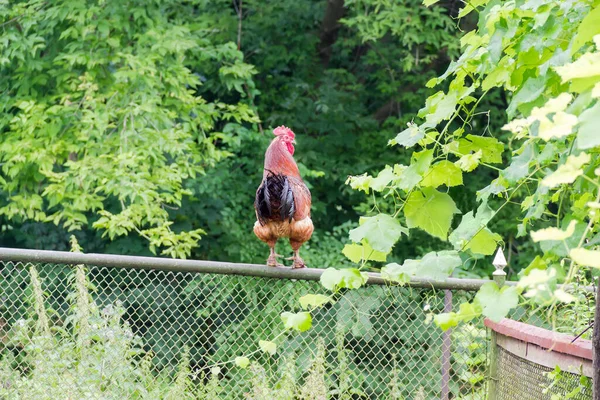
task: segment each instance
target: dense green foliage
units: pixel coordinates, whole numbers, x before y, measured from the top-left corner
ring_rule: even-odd
[[[3,164],[3,244],[30,248],[67,249],[69,229],[73,229],[87,251],[132,254],[148,254],[147,236],[159,251],[171,248],[174,255],[260,263],[266,258],[265,246],[251,235],[253,194],[260,180],[264,151],[272,137],[269,127],[286,124],[297,133],[297,161],[313,193],[313,218],[318,231],[304,249],[308,263],[318,267],[338,266],[345,262],[340,250],[359,213],[373,205],[344,184],[346,177],[359,171],[374,171],[406,155],[393,149],[381,151],[390,137],[415,116],[426,96],[432,92],[423,85],[439,74],[458,53],[457,31],[449,9],[423,7],[415,0],[390,4],[368,1],[347,2],[338,20],[328,23],[326,16],[337,11],[325,1],[244,2],[238,51],[238,13],[230,1],[153,3],[55,2],[51,7],[34,1],[1,6],[7,61],[3,63],[5,118],[2,128],[11,138],[0,151],[4,161],[25,157],[18,175],[8,173],[12,161]],[[24,101],[33,101],[40,110],[52,109],[38,120],[24,119],[28,111],[16,107]],[[430,245],[396,246],[399,258],[421,255]],[[34,147],[15,145],[26,140],[37,142]],[[10,123],[23,115],[22,129]],[[203,237],[200,241],[184,233],[195,232]],[[21,41],[38,43],[22,49]],[[57,132],[44,130],[51,125],[60,127]],[[84,90],[81,78],[93,86]],[[48,79],[35,79],[42,70]],[[127,166],[121,165],[118,157],[127,158]],[[158,147],[161,137],[171,139]]]

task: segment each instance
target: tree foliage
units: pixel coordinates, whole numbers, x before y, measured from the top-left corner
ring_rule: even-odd
[[[153,2],[58,1],[53,3],[33,1],[0,4],[1,35],[0,122],[3,201],[0,214],[17,223],[28,220],[53,223],[72,231],[90,226],[112,239],[134,232],[147,239],[152,250],[163,248],[163,254],[185,258],[204,232],[201,228],[182,231],[173,230],[169,210],[182,205],[183,198],[192,194],[186,184],[229,154],[218,143],[224,139],[223,124],[229,121],[253,123],[259,121],[250,106],[239,98],[256,70],[243,62],[242,54],[230,43],[213,42],[210,35],[215,22],[201,19],[197,7],[179,1]],[[208,99],[202,87],[207,78],[220,83]],[[236,99],[221,99],[231,91],[239,93]]]
[[[494,283],[483,286],[472,304],[463,304],[459,312],[437,316],[436,321],[444,329],[482,314],[498,321],[518,304],[519,293],[535,304],[552,305],[574,302],[577,298],[561,289],[556,289],[558,275],[566,282],[572,282],[581,267],[598,268],[597,229],[600,179],[599,143],[593,126],[598,113],[600,93],[600,26],[593,23],[599,13],[598,2],[590,1],[544,2],[532,1],[502,2],[493,0],[469,3],[458,14],[462,17],[475,10],[479,12],[478,27],[461,37],[461,54],[440,77],[429,80],[427,87],[434,87],[446,82],[447,86],[428,98],[415,121],[390,141],[390,145],[415,149],[409,165],[396,164],[381,171],[376,178],[366,175],[352,177],[348,180],[352,187],[394,197],[393,214],[401,227],[422,229],[430,235],[441,239],[465,257],[477,258],[494,253],[496,246],[503,245],[502,237],[489,229],[489,223],[506,206],[520,205],[522,215],[514,222],[518,240],[539,242],[542,255],[522,275],[517,288],[496,288]],[[479,126],[475,118],[481,112],[480,103],[488,92],[501,89],[509,101],[506,111],[509,121],[501,131]],[[477,191],[475,208],[458,210],[451,187],[461,184],[482,169],[493,170],[492,179]],[[390,263],[385,269],[387,277],[400,283],[407,282],[403,272],[414,269]],[[397,241],[400,237],[390,233],[381,238],[370,233],[364,238],[374,248]],[[414,268],[416,277],[429,274],[425,268]],[[453,216],[463,213],[457,225]]]

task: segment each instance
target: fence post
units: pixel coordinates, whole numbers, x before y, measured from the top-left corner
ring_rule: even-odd
[[[488,400],[496,400],[497,396],[498,368],[498,355],[497,336],[496,332],[492,330],[491,333],[491,347],[489,365],[488,388]],[[505,284],[507,273],[503,270],[507,266],[507,262],[501,247],[499,247],[493,261],[493,264],[496,269],[493,274],[493,279],[500,288]]]
[[[441,400],[449,400],[449,387],[450,377],[451,361],[452,327],[443,332],[442,347],[442,367]],[[452,311],[452,299],[453,297],[452,290],[445,290],[444,303],[444,312],[448,313]]]
[[[491,346],[489,366],[488,387],[488,391],[487,400],[496,400],[497,396],[497,387],[498,377],[497,373],[498,367],[498,356],[497,335],[495,331],[491,330]]]

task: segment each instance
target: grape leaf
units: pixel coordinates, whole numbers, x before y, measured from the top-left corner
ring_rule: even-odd
[[[472,211],[464,215],[459,226],[449,235],[449,240],[453,245],[455,249],[460,251],[469,250],[477,254],[490,255],[496,250],[497,244],[501,239],[500,235],[492,233],[489,229],[484,228],[489,221],[493,216],[493,210],[487,204],[485,200],[478,208],[476,216]]]
[[[596,34],[600,33],[600,7],[592,8],[579,25],[571,49],[571,55],[575,54],[584,44],[590,41]]]
[[[356,243],[360,243],[364,239],[375,250],[385,254],[389,253],[394,245],[400,238],[402,233],[408,236],[408,230],[400,225],[398,221],[390,215],[384,214],[379,214],[373,217],[360,217],[361,225],[354,229],[350,230],[349,235],[351,240]]]
[[[456,313],[451,312],[449,313],[444,313],[438,314],[434,316],[434,323],[440,328],[444,331],[446,331],[451,328],[457,326],[460,321],[459,320]]]
[[[413,153],[411,164],[410,166],[402,170],[399,174],[400,178],[397,184],[397,186],[407,192],[411,190],[421,181],[424,174],[429,168],[433,159],[433,150],[426,150]]]
[[[272,355],[276,354],[277,348],[276,344],[273,342],[260,340],[259,342],[259,346],[262,351],[270,355]]]
[[[376,178],[373,178],[370,182],[370,188],[374,190],[379,192],[384,190],[391,181],[396,177],[393,172],[392,167],[386,165],[384,169],[380,171]]]
[[[574,182],[576,178],[583,174],[582,166],[590,162],[590,154],[582,153],[576,156],[574,155],[569,156],[564,164],[560,165],[555,172],[545,177],[542,181],[542,185],[552,188],[561,184],[565,184]]]
[[[408,123],[408,128],[401,132],[397,134],[395,138],[391,139],[388,143],[388,145],[399,145],[408,148],[413,146],[419,142],[425,136],[425,132],[417,125],[413,123]]]
[[[286,329],[293,329],[299,332],[303,332],[309,330],[312,325],[312,315],[308,312],[302,312],[294,313],[288,312],[284,312],[280,315]]]
[[[533,102],[539,98],[545,90],[548,77],[545,75],[538,77],[530,77],[513,96],[508,108],[507,109],[507,113],[510,120],[515,116],[515,112],[521,105]]]
[[[401,285],[403,285],[410,282],[410,276],[406,268],[399,264],[395,263],[390,263],[383,267],[380,272],[383,279],[395,282]]]
[[[247,368],[250,363],[250,360],[246,357],[236,357],[235,360],[235,364],[241,368],[245,369],[246,368]]]
[[[423,188],[422,190],[413,192],[406,201],[404,212],[407,224],[409,228],[419,227],[431,235],[446,240],[451,223],[454,214],[460,212],[452,199],[448,194],[440,192],[432,188]]]
[[[462,170],[452,162],[444,160],[433,165],[430,170],[426,173],[421,183],[422,186],[434,187],[435,188],[441,185],[445,185],[449,187],[461,185],[463,184]]]
[[[503,171],[503,177],[510,183],[515,183],[528,175],[529,171],[529,165],[535,158],[534,144],[528,142],[522,149],[520,154],[515,157],[513,157],[510,166]]]
[[[585,266],[596,268],[600,268],[600,251],[583,249],[584,248],[575,248],[570,251],[569,255],[574,261],[580,265]]]
[[[600,126],[600,100],[593,107],[589,108],[582,113],[579,118],[579,127],[577,137],[577,147],[580,149],[590,149],[594,147],[600,146],[600,135],[597,128]]]
[[[442,251],[438,252],[431,252],[427,254],[420,260],[407,259],[402,265],[395,263],[391,263],[382,268],[381,274],[385,278],[402,284],[408,282],[412,277],[436,280],[442,280],[450,276],[455,268],[462,264],[460,257],[456,251]]]
[[[551,227],[532,232],[531,233],[532,240],[535,242],[544,241],[561,241],[566,239],[572,236],[575,231],[575,228],[577,224],[577,220],[572,220],[569,225],[565,231],[555,227]]]
[[[375,250],[364,240],[362,244],[346,244],[343,249],[342,252],[348,259],[355,263],[358,263],[363,260],[368,261],[373,261],[386,262],[386,254]]]
[[[477,136],[469,134],[464,138],[459,140],[457,145],[458,147],[457,152],[460,154],[465,155],[472,152],[475,153],[481,150],[481,161],[488,163],[502,163],[502,153],[505,146],[496,139],[492,137],[487,137]],[[457,142],[453,142],[451,145],[455,146]]]
[[[576,221],[574,231],[574,233],[562,240],[545,240],[540,242],[540,247],[544,253],[556,255],[560,257],[566,257],[568,254],[568,249],[575,248],[578,246],[579,240],[586,228],[586,224],[581,222]],[[569,226],[573,221],[563,220],[562,223],[562,227],[565,231],[569,231]]]
[[[302,308],[306,310],[313,307],[320,307],[327,303],[331,301],[330,297],[320,294],[308,294],[300,297],[299,302]]]
[[[366,173],[361,175],[348,177],[345,183],[350,185],[352,189],[357,190],[363,191],[368,194],[372,182],[374,178]]]
[[[442,121],[451,117],[455,110],[458,101],[457,92],[452,92],[445,94],[441,90],[435,94],[427,98],[425,107],[419,110],[418,116],[426,119],[427,126],[434,127]]]
[[[518,289],[513,286],[505,286],[499,289],[495,282],[489,282],[482,286],[475,297],[475,301],[482,309],[482,314],[495,322],[498,322],[507,315],[510,310],[518,305],[519,297]]]
[[[368,279],[368,274],[355,268],[342,269],[340,270],[333,268],[327,268],[322,274],[320,280],[321,285],[331,291],[335,291],[341,288],[345,288],[356,289],[364,285]]]
[[[482,156],[482,151],[480,150],[472,154],[468,154],[461,157],[455,164],[462,170],[466,172],[469,172],[473,170],[478,166]]]

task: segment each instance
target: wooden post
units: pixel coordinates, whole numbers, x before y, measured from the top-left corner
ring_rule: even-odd
[[[593,367],[592,379],[593,383],[593,400],[600,400],[600,278],[598,278],[598,284],[596,292],[596,301],[593,332],[592,343],[593,359],[592,363]]]
[[[494,330],[489,330],[491,331],[490,356],[489,362],[488,385],[488,391],[487,400],[496,400],[497,396],[497,390],[498,376],[497,372],[498,368],[498,356],[497,335]]]

